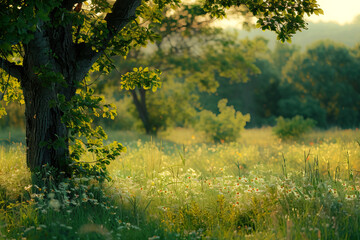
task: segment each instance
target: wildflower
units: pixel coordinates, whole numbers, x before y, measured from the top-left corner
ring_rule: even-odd
[[[167,208],[164,206],[159,206],[158,208],[163,211],[167,211]]]
[[[55,210],[58,211],[61,206],[60,202],[59,201],[55,199],[51,199],[49,202],[49,206]]]
[[[347,200],[353,200],[357,197],[356,196],[355,194],[351,195],[346,195],[345,198]]]

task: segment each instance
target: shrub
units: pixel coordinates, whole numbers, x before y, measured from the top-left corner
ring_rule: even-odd
[[[277,121],[277,123],[273,130],[275,134],[275,135],[284,140],[292,139],[296,139],[300,137],[304,134],[309,131],[315,126],[316,122],[315,120],[309,118],[305,119],[301,116],[298,116],[298,115],[290,119],[288,119],[281,117],[277,118],[276,123]]]
[[[293,96],[279,100],[278,105],[278,114],[286,118],[290,118],[299,115],[303,116],[305,118],[310,118],[316,121],[317,126],[322,127],[327,127],[327,123],[326,119],[327,113],[325,108],[321,106],[320,101],[310,96],[305,96],[302,98],[297,96]]]
[[[240,137],[240,132],[245,128],[246,123],[250,121],[250,115],[248,114],[244,115],[240,112],[236,111],[233,106],[227,106],[227,99],[222,99],[218,102],[218,106],[220,114],[217,115],[210,111],[204,110],[199,113],[199,120],[196,126],[197,130],[205,131],[208,136],[215,142],[230,142],[235,140]]]

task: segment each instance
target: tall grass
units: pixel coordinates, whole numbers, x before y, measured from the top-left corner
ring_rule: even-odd
[[[272,135],[270,128],[245,130],[240,140],[234,143],[214,145],[208,142],[204,136],[188,129],[184,131],[177,129],[160,134],[161,138],[149,137],[130,132],[112,132],[108,138],[123,142],[129,150],[109,167],[113,180],[101,186],[92,178],[70,179],[54,189],[49,189],[30,185],[30,174],[25,165],[25,148],[20,143],[0,147],[0,238],[52,239],[195,239],[199,238],[226,239],[360,239],[360,147],[358,143],[360,132],[356,130],[333,130],[325,132],[312,132],[296,142],[283,142]]]

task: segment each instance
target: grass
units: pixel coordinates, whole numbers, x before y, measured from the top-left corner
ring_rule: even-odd
[[[174,129],[160,134],[158,138],[131,132],[111,132],[108,139],[123,142],[129,150],[109,166],[113,181],[100,185],[90,178],[71,179],[52,189],[30,185],[30,176],[25,163],[25,149],[20,140],[0,147],[0,239],[183,239],[360,239],[360,161],[359,130],[338,130],[312,132],[296,142],[283,142],[273,136],[270,128],[244,130],[241,140],[234,143],[214,145],[208,142],[203,135],[188,129]]]

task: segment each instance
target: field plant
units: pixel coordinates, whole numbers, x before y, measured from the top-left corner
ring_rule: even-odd
[[[199,120],[196,124],[198,130],[203,131],[215,142],[229,142],[236,141],[240,136],[241,131],[245,128],[246,123],[250,121],[250,115],[248,114],[244,115],[240,112],[235,110],[233,106],[227,106],[227,99],[221,99],[218,103],[219,114],[217,115],[208,110],[204,110],[199,113]]]
[[[173,130],[166,140],[121,132],[114,132],[109,136],[110,140],[121,138],[128,150],[120,158],[110,164],[108,169],[112,181],[100,183],[96,177],[76,177],[64,180],[60,184],[52,185],[50,175],[37,185],[31,184],[30,175],[24,162],[25,150],[21,144],[15,144],[0,148],[0,239],[207,239],[360,239],[360,182],[359,178],[360,160],[360,147],[356,141],[360,132],[356,130],[334,130],[330,132],[313,132],[301,142],[284,142],[273,136],[271,128],[244,130],[241,138],[236,142],[221,144],[201,143],[201,136],[190,130],[185,131]],[[183,144],[171,142],[172,138],[183,139]],[[91,161],[92,155],[86,155],[83,161]]]
[[[301,116],[296,116],[290,119],[286,119],[282,117],[277,118],[276,121],[276,126],[274,127],[274,131],[275,135],[284,140],[295,139],[297,139],[304,135],[304,134],[308,132],[316,125],[316,121],[315,121],[311,119],[305,119]]]

